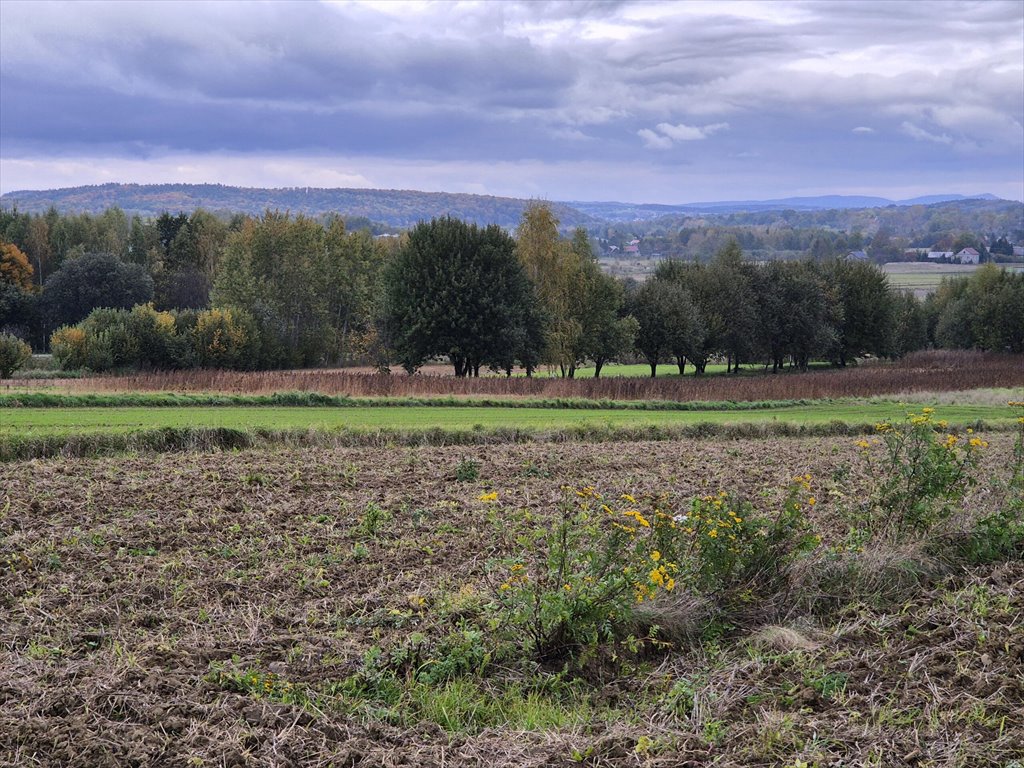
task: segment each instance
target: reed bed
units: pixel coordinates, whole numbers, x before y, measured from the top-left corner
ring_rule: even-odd
[[[916,353],[893,363],[872,362],[845,369],[777,374],[667,378],[616,377],[572,380],[545,376],[462,379],[430,372],[415,375],[364,373],[342,369],[248,372],[217,370],[194,370],[140,373],[55,381],[7,382],[7,388],[49,386],[70,392],[142,392],[146,391],[263,394],[283,392],[313,392],[335,396],[362,397],[418,397],[579,398],[604,400],[725,401],[752,401],[863,397],[927,391],[959,391],[986,388],[1014,388],[1024,386],[1024,358],[1018,355],[961,351],[933,351]]]

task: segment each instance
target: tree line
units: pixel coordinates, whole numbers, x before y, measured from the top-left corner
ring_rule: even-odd
[[[204,211],[142,219],[109,211],[97,216],[28,215],[0,210],[0,331],[28,340],[37,351],[50,348],[63,367],[88,369],[220,367],[262,369],[360,362],[414,372],[429,361],[446,358],[457,376],[478,376],[482,370],[534,372],[545,365],[570,378],[582,364],[594,364],[596,375],[611,361],[645,360],[654,375],[663,363],[703,373],[711,360],[725,360],[730,371],[746,365],[805,367],[818,359],[844,366],[865,355],[895,357],[929,345],[1024,352],[1024,277],[989,266],[967,278],[948,281],[925,302],[891,288],[877,265],[842,259],[760,262],[745,260],[739,242],[726,242],[708,264],[667,259],[645,284],[615,279],[598,269],[586,231],[563,238],[551,207],[536,202],[524,212],[514,236],[496,225],[482,227],[449,216],[421,223],[399,237],[374,238],[368,231],[350,231],[339,216],[320,220],[270,211],[259,217],[240,215],[223,218]]]

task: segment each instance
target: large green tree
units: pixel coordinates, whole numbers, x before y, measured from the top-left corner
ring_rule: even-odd
[[[90,253],[69,260],[53,273],[44,285],[43,301],[44,309],[50,328],[80,322],[95,308],[129,309],[137,304],[144,304],[153,298],[153,280],[140,265],[123,262],[110,253]]]
[[[842,367],[864,355],[884,356],[889,354],[892,343],[894,316],[893,294],[885,274],[877,265],[868,262],[836,259],[824,266],[823,275],[830,288],[836,307],[836,337],[834,351],[835,362]]]
[[[398,362],[411,373],[431,357],[448,356],[456,376],[478,376],[481,366],[491,365],[507,369],[511,357],[527,364],[536,359],[536,350],[529,347],[536,342],[539,310],[534,290],[515,254],[515,242],[499,227],[492,225],[484,228],[448,217],[417,225],[409,234],[406,242],[386,268],[384,274],[386,325]]]

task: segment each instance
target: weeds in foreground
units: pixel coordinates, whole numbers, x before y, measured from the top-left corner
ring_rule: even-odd
[[[626,628],[638,626],[636,607],[679,591],[711,600],[753,602],[761,592],[776,590],[794,559],[814,549],[819,540],[810,533],[805,511],[814,505],[809,476],[796,477],[779,512],[772,518],[758,516],[751,504],[734,499],[727,491],[693,500],[684,513],[677,512],[666,496],[636,498],[626,493],[618,499],[606,499],[591,486],[574,491],[550,527],[537,529],[519,539],[523,551],[537,554],[503,561],[494,569],[498,582],[493,607],[498,624],[511,637],[521,638],[521,649],[544,659],[557,658],[606,643],[624,642],[629,651],[660,644],[659,627],[651,625],[643,636],[627,633]]]
[[[587,661],[604,648],[614,656],[622,649],[635,653],[668,644],[655,620],[638,615],[645,604],[686,600],[712,606],[703,628],[720,631],[734,616],[767,607],[794,588],[793,567],[800,560],[814,576],[804,582],[822,585],[852,577],[868,567],[874,550],[911,545],[968,563],[989,562],[1024,552],[1024,422],[1022,418],[1005,503],[990,514],[978,517],[950,550],[948,521],[959,512],[968,489],[978,483],[979,454],[988,444],[970,430],[957,435],[927,407],[898,424],[878,424],[876,442],[858,441],[869,471],[874,475],[877,492],[862,504],[846,511],[854,525],[847,546],[823,548],[806,515],[817,504],[809,474],[795,477],[775,514],[759,515],[753,505],[726,489],[677,506],[665,495],[607,499],[591,486],[570,492],[550,525],[522,535],[517,543],[524,554],[494,564],[494,599],[487,609],[496,628],[519,650],[542,660],[565,658]],[[914,563],[896,564],[913,576],[917,570]]]
[[[980,450],[989,444],[968,429],[964,435],[949,432],[946,421],[934,420],[934,409],[926,407],[919,413],[909,413],[903,423],[883,422],[875,425],[879,438],[872,441],[864,439],[857,442],[876,491],[852,514],[856,527],[872,538],[900,542],[911,536],[925,534],[946,521],[957,511],[968,489],[977,484],[976,473]],[[881,458],[874,457],[873,446],[882,443]]]

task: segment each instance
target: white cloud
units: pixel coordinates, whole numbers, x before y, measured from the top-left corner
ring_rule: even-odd
[[[875,129],[865,126],[859,126],[852,129],[852,132],[858,134],[871,134],[876,133]]]
[[[656,129],[674,141],[682,141],[703,140],[715,133],[729,128],[728,123],[717,123],[708,125],[701,127],[682,124],[673,125],[668,123],[659,123],[656,127]]]
[[[673,146],[673,140],[666,136],[659,134],[654,131],[645,128],[637,131],[637,135],[643,139],[645,146],[650,149],[664,150],[669,149]]]
[[[636,132],[644,141],[645,146],[650,149],[664,150],[672,147],[675,142],[704,140],[713,134],[729,128],[729,123],[716,123],[703,126],[692,126],[681,123],[677,124],[663,122],[656,125],[655,130],[647,129],[642,129]]]
[[[912,123],[905,121],[900,126],[902,132],[916,140],[925,141],[947,145],[952,145],[954,142],[953,138],[947,134],[934,134]]]

